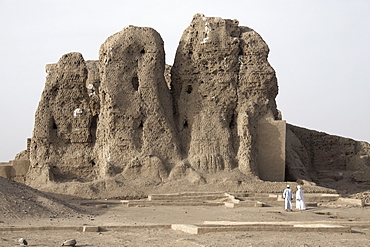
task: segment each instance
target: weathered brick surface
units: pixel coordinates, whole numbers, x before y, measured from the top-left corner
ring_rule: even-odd
[[[247,27],[239,26],[239,21],[212,17],[197,14],[181,37],[173,66],[166,66],[163,39],[153,28],[129,26],[111,36],[101,45],[98,61],[85,61],[80,53],[70,53],[63,55],[57,63],[46,66],[47,76],[44,90],[36,112],[33,135],[27,152],[18,156],[30,160],[31,165],[27,175],[27,183],[36,187],[43,187],[51,181],[62,182],[70,181],[96,183],[88,189],[79,189],[69,193],[111,193],[110,188],[130,185],[135,188],[164,184],[168,182],[196,186],[214,184],[219,189],[264,192],[280,192],[285,187],[285,183],[264,182],[258,179],[262,175],[273,181],[283,181],[285,173],[287,180],[316,180],[323,176],[341,180],[342,171],[351,172],[356,181],[366,181],[369,171],[370,144],[291,126],[286,127],[282,120],[276,130],[276,120],[281,120],[281,114],[277,108],[275,99],[278,92],[277,79],[274,70],[267,61],[269,48],[258,33]],[[326,190],[307,183],[306,191]],[[261,124],[269,123],[268,134]],[[271,159],[260,156],[272,154]],[[261,168],[269,170],[258,173]]]

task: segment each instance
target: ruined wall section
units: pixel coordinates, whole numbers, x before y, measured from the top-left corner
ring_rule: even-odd
[[[135,178],[145,171],[150,171],[147,175],[152,178],[161,180],[165,179],[169,171],[179,159],[179,153],[172,113],[172,100],[164,77],[165,59],[163,41],[158,33],[151,28],[128,26],[121,31],[111,36],[102,44],[99,55],[100,85],[99,91],[100,99],[100,112],[97,133],[97,149],[100,150],[99,154],[100,175],[104,177],[123,172],[126,177]]]
[[[310,155],[301,141],[294,133],[291,129],[289,124],[287,125],[286,142],[286,181],[295,181],[298,179],[303,179],[307,181],[311,181],[312,179],[310,174],[314,172],[312,167]]]
[[[197,182],[206,181],[204,174],[234,170],[243,177],[247,175],[258,176],[258,162],[272,163],[258,157],[270,152],[263,143],[270,142],[266,136],[274,140],[279,133],[278,148],[274,149],[277,158],[285,152],[279,152],[286,139],[280,137],[286,132],[283,125],[275,132],[277,124],[272,122],[279,118],[275,100],[278,91],[275,73],[267,60],[269,49],[261,37],[250,28],[238,26],[238,21],[212,17],[196,14],[181,38],[177,51],[174,65],[166,67],[163,40],[153,28],[129,26],[108,38],[100,47],[99,61],[85,61],[80,53],[70,53],[62,56],[58,63],[46,66],[48,73],[44,91],[35,118],[35,126],[30,150],[31,168],[29,174],[30,179],[43,183],[49,180],[62,181],[93,181],[121,174],[129,181],[137,179],[150,180],[156,183],[183,178],[187,174],[193,174]],[[266,121],[270,124],[269,135],[258,134],[266,128]]]
[[[100,80],[99,65],[99,61],[95,60],[88,60],[90,61],[86,61],[86,65],[88,72],[88,76],[86,81],[86,85],[87,91],[89,98],[89,103],[91,115],[96,118],[94,121],[98,120],[97,119],[100,112],[100,101],[99,94]],[[94,126],[97,123],[93,123]],[[94,140],[91,141],[94,142]]]
[[[60,181],[75,179],[93,179],[93,168],[91,165],[91,136],[90,129],[92,117],[89,105],[89,98],[85,84],[88,76],[88,72],[85,61],[80,53],[69,53],[62,56],[57,64],[46,65],[47,75],[45,87],[35,115],[35,123],[33,135],[31,143],[30,154],[31,167],[29,175],[30,177],[34,176],[36,183],[41,174],[47,175],[40,179],[46,180],[55,178]]]
[[[239,166],[240,170],[247,174],[253,174],[258,175],[258,146],[259,121],[264,120],[273,121],[279,117],[275,99],[278,93],[277,78],[274,70],[267,60],[269,52],[269,48],[260,35],[253,30],[247,27],[240,27],[241,32],[240,37],[240,41],[239,62],[240,66],[238,78],[238,106],[236,110],[239,142],[238,156]]]
[[[239,67],[238,63],[239,43],[239,35],[238,22],[219,18],[208,18],[201,15],[195,15],[190,25],[184,32],[177,50],[175,61],[172,70],[172,89],[175,106],[175,116],[181,139],[183,154],[189,161],[192,167],[201,172],[214,172],[224,170],[230,170],[236,167],[235,157],[236,151],[234,145],[232,130],[235,126],[234,111],[237,104],[237,79]]]
[[[295,154],[295,161],[290,160],[287,164],[290,175],[293,179],[301,178],[294,172],[294,168],[300,167],[301,173],[307,174],[314,181],[323,179],[336,181],[344,179],[348,176],[356,181],[361,182],[369,181],[370,169],[370,143],[356,141],[351,139],[328,134],[291,125],[288,127],[291,137],[287,146],[294,147],[292,150],[287,150],[287,154],[291,153]],[[296,145],[298,140],[301,145]],[[306,170],[302,169],[302,163]]]
[[[178,47],[172,71],[172,88],[175,110],[175,117],[182,146],[182,153],[194,169],[203,172],[214,172],[222,170],[230,170],[238,166],[243,173],[257,175],[257,158],[258,152],[256,143],[258,132],[258,123],[261,118],[276,118],[277,114],[275,99],[277,92],[277,82],[274,71],[267,61],[269,49],[260,36],[251,29],[244,27],[238,27],[238,20],[226,20],[197,14],[183,34]]]

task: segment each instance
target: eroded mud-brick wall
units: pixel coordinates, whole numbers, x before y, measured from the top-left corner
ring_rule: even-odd
[[[85,61],[80,53],[69,53],[62,56],[57,64],[46,65],[47,75],[45,87],[35,115],[35,125],[29,150],[30,168],[27,174],[27,183],[36,187],[50,181],[93,181],[120,174],[127,180],[144,179],[156,184],[169,180],[178,180],[186,177],[192,183],[204,183],[206,174],[231,170],[240,176],[233,182],[256,177],[275,181],[303,179],[310,180],[325,178],[340,179],[350,172],[353,179],[359,182],[370,181],[370,144],[301,128],[285,124],[277,108],[275,100],[278,90],[275,72],[267,61],[269,48],[259,34],[247,27],[239,26],[239,21],[212,17],[196,14],[180,40],[173,66],[165,66],[165,56],[162,37],[152,28],[129,26],[108,38],[101,46],[98,61]]]
[[[190,25],[184,32],[177,50],[175,61],[172,70],[172,89],[175,108],[175,117],[182,146],[182,153],[196,170],[204,172],[214,172],[222,170],[230,170],[239,166],[241,172],[258,175],[256,161],[258,153],[256,144],[258,132],[258,121],[262,118],[270,118],[274,119],[278,116],[275,101],[277,93],[277,82],[274,71],[267,61],[268,47],[259,35],[251,29],[238,26],[238,21],[207,17],[198,14],[194,16]]]
[[[123,172],[128,176],[139,176],[145,170],[149,170],[161,177],[165,177],[180,157],[174,127],[172,111],[172,99],[164,77],[165,61],[164,46],[161,37],[154,29],[129,26],[107,39],[100,49],[100,73],[101,83],[100,87],[101,107],[97,136],[99,149],[99,162],[102,176]]]
[[[90,99],[86,89],[86,82],[88,75],[88,71],[85,61],[80,53],[70,53],[62,56],[57,64],[51,64],[46,66],[47,76],[45,87],[35,115],[35,125],[31,144],[30,153],[31,166],[30,173],[35,173],[35,179],[38,178],[37,174],[40,169],[45,173],[58,176],[60,180],[67,179],[65,180],[76,179],[86,180],[94,179],[93,165],[91,165],[91,152],[92,148],[91,141],[91,130],[92,116],[89,105]]]
[[[262,121],[272,122],[279,118],[275,100],[278,91],[275,73],[267,60],[269,49],[261,37],[252,29],[238,25],[238,21],[204,16],[197,13],[181,38],[172,70],[168,65],[165,73],[165,56],[162,37],[152,28],[129,26],[108,38],[101,46],[98,61],[84,61],[80,53],[70,53],[63,56],[57,64],[47,65],[48,77],[35,119],[35,127],[32,139],[30,178],[45,181],[52,179],[59,181],[70,180],[89,181],[121,174],[127,179],[147,178],[156,183],[183,177],[181,173],[204,174],[237,169],[247,175],[258,176],[258,162],[265,162],[257,157],[267,148],[258,145]],[[285,145],[284,139],[276,145]],[[271,166],[275,166],[274,162],[267,162]],[[280,147],[275,150],[286,150]]]
[[[300,178],[308,178],[308,180],[319,180],[323,179],[334,180],[340,180],[346,178],[346,174],[356,181],[360,182],[369,181],[370,169],[370,144],[365,142],[356,141],[352,139],[341,137],[299,127],[288,124],[287,166],[288,173],[288,179],[294,180]]]

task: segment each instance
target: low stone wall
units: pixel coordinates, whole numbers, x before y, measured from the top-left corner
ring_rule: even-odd
[[[0,176],[6,178],[11,179],[15,181],[24,183],[25,181],[25,177],[27,173],[29,168],[30,162],[29,160],[11,160],[13,161],[5,162],[1,162],[0,165]]]

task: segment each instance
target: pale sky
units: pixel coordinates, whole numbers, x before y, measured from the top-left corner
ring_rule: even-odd
[[[166,63],[172,64],[177,46],[183,31],[190,23],[194,14],[202,13],[208,16],[239,20],[239,25],[251,27],[262,36],[270,48],[269,62],[276,72],[279,88],[277,100],[278,109],[282,112],[283,119],[294,125],[354,139],[370,142],[370,75],[370,0],[364,0],[231,0],[164,0],[160,1],[150,0],[125,1],[113,0],[99,1],[95,0],[0,0],[0,83],[2,93],[0,99],[0,161],[12,160],[16,154],[26,148],[26,139],[32,136],[34,116],[45,82],[45,64],[56,63],[62,55],[73,51],[80,52],[86,60],[97,60],[100,45],[111,35],[121,30],[128,25],[152,27],[160,33],[165,43]]]

